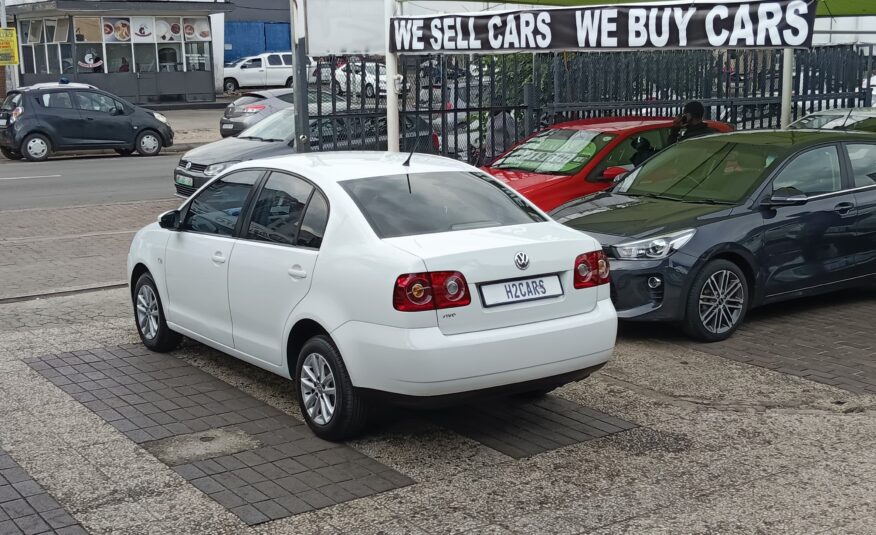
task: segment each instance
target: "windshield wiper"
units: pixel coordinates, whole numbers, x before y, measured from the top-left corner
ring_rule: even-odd
[[[734,205],[735,203],[727,201],[719,201],[711,199],[678,199],[683,202],[688,203],[702,204],[717,205]]]
[[[255,136],[238,136],[238,139],[243,139],[261,141],[266,141],[265,139]]]
[[[655,193],[627,193],[621,192],[620,194],[628,196],[637,197],[645,197],[659,199],[674,201],[683,201],[683,199]]]

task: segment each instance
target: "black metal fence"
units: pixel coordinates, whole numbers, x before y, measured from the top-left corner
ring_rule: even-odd
[[[622,115],[676,117],[686,101],[699,100],[705,105],[709,118],[725,121],[740,129],[771,128],[779,127],[782,68],[782,50],[725,50],[717,51],[681,51],[533,54],[513,54],[493,56],[404,56],[400,64],[400,80],[387,81],[381,58],[327,58],[317,64],[310,86],[316,103],[310,106],[315,150],[386,149],[385,84],[394,82],[399,90],[402,131],[401,149],[438,153],[477,163],[499,154],[517,141],[546,126],[568,120]],[[798,118],[810,112],[842,107],[871,106],[872,98],[870,83],[872,50],[849,46],[833,46],[795,52],[793,118]]]

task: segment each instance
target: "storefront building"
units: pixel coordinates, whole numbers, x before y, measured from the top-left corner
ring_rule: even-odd
[[[215,39],[210,15],[227,12],[234,8],[229,2],[192,1],[129,1],[51,0],[10,3],[9,10],[18,29],[20,52],[20,85],[58,81],[62,76],[70,81],[91,84],[136,103],[202,102],[215,100],[215,72],[222,59],[222,33]]]

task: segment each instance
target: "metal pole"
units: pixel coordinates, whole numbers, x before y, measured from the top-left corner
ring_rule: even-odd
[[[15,66],[3,66],[3,75],[6,82],[5,84],[7,91],[11,90],[16,88],[16,79],[15,75],[17,67]],[[0,28],[7,28],[6,0],[0,0]]]
[[[386,100],[388,151],[393,152],[399,152],[400,144],[399,98],[396,85],[398,74],[398,57],[390,51],[390,31],[391,19],[396,13],[396,0],[385,0],[385,22],[384,29],[386,33]]]
[[[786,48],[783,50],[782,71],[781,113],[781,128],[786,128],[791,124],[793,96],[793,74],[794,52],[794,48]]]
[[[295,147],[297,153],[305,153],[310,151],[309,113],[307,96],[308,86],[306,47],[306,30],[304,22],[304,0],[290,0],[290,20],[293,63],[293,96],[295,111],[295,130],[296,134]]]

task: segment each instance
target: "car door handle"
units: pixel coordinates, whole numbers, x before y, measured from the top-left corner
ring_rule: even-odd
[[[217,251],[217,252],[213,254],[212,259],[213,262],[217,264],[224,264],[226,260],[224,256],[221,251]]]
[[[302,268],[298,264],[288,269],[288,273],[292,278],[299,279],[303,279],[307,277],[307,271]]]
[[[834,207],[834,210],[839,213],[844,215],[850,213],[855,207],[854,203],[850,202],[841,202]]]

